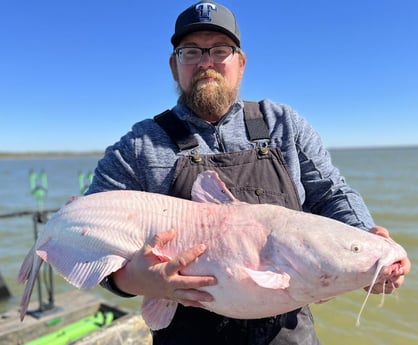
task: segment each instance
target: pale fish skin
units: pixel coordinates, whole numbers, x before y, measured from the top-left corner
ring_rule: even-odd
[[[324,301],[343,293],[369,286],[374,280],[382,281],[399,266],[399,262],[407,257],[405,250],[392,240],[375,235],[328,218],[272,205],[254,205],[240,202],[234,198],[215,172],[207,171],[199,175],[194,185],[191,201],[158,194],[135,191],[112,191],[93,194],[73,200],[51,217],[41,232],[34,246],[23,262],[18,279],[20,283],[27,282],[21,303],[21,319],[24,318],[37,274],[43,261],[47,262],[70,283],[78,288],[89,289],[99,284],[103,278],[123,267],[145,243],[150,243],[156,233],[174,228],[178,235],[164,248],[155,249],[154,254],[166,260],[199,243],[206,244],[207,251],[181,273],[188,275],[214,275],[218,285],[202,288],[214,296],[214,302],[202,302],[208,310],[230,317],[244,319],[262,318],[284,313],[314,302]],[[174,301],[151,299],[145,296],[142,305],[142,314],[149,327],[155,330],[167,327],[173,318],[177,305]]]

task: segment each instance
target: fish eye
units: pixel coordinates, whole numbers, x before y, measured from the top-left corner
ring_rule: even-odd
[[[361,248],[362,249],[360,244],[358,243],[353,243],[351,246],[351,250],[353,253],[357,253],[361,252]]]

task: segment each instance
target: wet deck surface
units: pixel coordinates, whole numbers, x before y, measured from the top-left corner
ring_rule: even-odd
[[[44,313],[38,318],[27,314],[23,322],[20,321],[19,312],[18,308],[10,310],[4,313],[0,314],[0,345],[19,345],[44,335],[55,331],[82,318],[93,314],[100,310],[112,310],[115,316],[115,320],[111,324],[91,333],[72,343],[74,345],[89,345],[98,344],[107,345],[130,344],[134,343],[144,345],[151,344],[150,335],[148,330],[139,314],[126,311],[114,306],[107,305],[105,301],[91,294],[77,290],[73,290],[56,296],[54,308]],[[36,311],[39,306],[37,302],[34,302],[29,305],[29,311]]]

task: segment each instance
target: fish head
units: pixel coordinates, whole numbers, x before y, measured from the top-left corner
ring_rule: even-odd
[[[309,218],[309,228],[299,227],[299,231],[287,232],[277,243],[272,250],[276,252],[272,261],[282,270],[290,272],[289,276],[297,278],[290,281],[290,287],[295,286],[301,291],[316,291],[319,299],[325,299],[345,292],[354,290],[371,285],[374,280],[384,281],[401,266],[407,255],[406,251],[401,246],[391,239],[373,234],[330,219],[324,219],[316,216],[313,220]],[[318,224],[312,224],[318,221]]]

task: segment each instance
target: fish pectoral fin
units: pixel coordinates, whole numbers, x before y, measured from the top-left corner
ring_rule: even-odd
[[[285,289],[289,286],[290,276],[286,273],[281,273],[270,271],[271,270],[261,271],[254,270],[247,268],[243,268],[247,273],[256,284],[262,287],[270,289]]]
[[[177,308],[178,303],[174,301],[166,299],[149,298],[145,296],[142,303],[141,310],[142,316],[148,327],[153,330],[157,330],[165,328],[170,324],[173,318]]]

